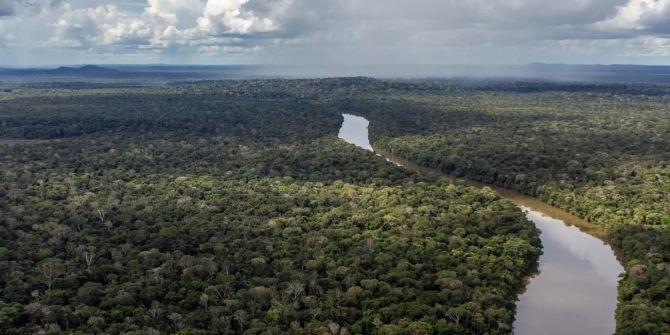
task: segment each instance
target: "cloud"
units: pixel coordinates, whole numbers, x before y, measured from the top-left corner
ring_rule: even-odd
[[[14,1],[4,0],[0,0],[0,17],[4,16],[13,15],[14,13]]]
[[[532,61],[543,61],[557,57],[568,59],[610,59],[612,55],[643,58],[666,53],[670,30],[670,0],[468,0],[367,0],[124,0],[0,0],[0,62],[3,54],[38,48],[78,50],[83,55],[157,55],[167,60],[174,57],[236,57],[242,61],[253,58],[265,62],[326,62],[349,63],[401,62],[436,63],[459,62],[521,62],[532,56]],[[637,55],[631,45],[641,48]]]
[[[204,10],[205,2],[198,0],[148,0],[148,5],[145,9],[145,14],[152,15],[162,18],[177,28],[182,29],[192,26],[195,21]]]
[[[183,48],[184,52],[211,55],[228,53],[232,55],[239,55],[246,52],[257,52],[263,44],[272,43],[268,38],[261,35],[279,29],[272,19],[261,14],[271,15],[272,11],[262,9],[246,8],[247,0],[233,1],[208,0],[149,0],[143,10],[135,12],[121,10],[115,5],[102,5],[92,8],[71,8],[68,3],[53,24],[55,28],[47,44],[52,47],[77,48],[93,52],[110,53],[116,47],[118,52],[129,53],[140,53],[147,50],[164,50],[174,53],[176,49]]]
[[[35,14],[40,12],[46,10],[56,7],[62,4],[65,0],[0,0],[0,17],[21,14]]]
[[[137,19],[134,15],[119,11],[117,7],[112,5],[66,11],[57,19],[56,28],[54,36],[49,41],[54,46],[62,45],[68,47],[80,47],[89,48],[101,45],[133,45],[137,46],[148,45],[153,35],[153,26],[148,22]]]
[[[278,29],[274,21],[267,17],[258,17],[252,10],[248,10],[243,6],[250,0],[208,0],[204,10],[203,16],[198,19],[198,27],[202,30],[212,35],[235,34],[245,34],[259,32],[266,32]]]
[[[627,4],[619,7],[616,15],[601,22],[596,24],[601,30],[632,31],[654,34],[670,34],[670,0],[630,0]]]
[[[478,26],[504,28],[523,26],[528,27],[545,27],[586,24],[601,20],[615,13],[617,5],[622,4],[626,0],[570,0],[558,1],[536,0],[473,0],[469,1],[453,0],[417,0],[410,3],[403,0],[387,0],[383,2],[371,1],[356,1],[350,0],[352,11],[369,19],[389,21],[399,19],[416,23],[424,23],[436,28],[472,27]]]

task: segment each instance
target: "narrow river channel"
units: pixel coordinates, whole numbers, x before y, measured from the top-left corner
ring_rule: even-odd
[[[525,291],[519,296],[514,332],[518,335],[562,335],[567,334],[612,335],[615,330],[615,312],[617,300],[617,284],[623,269],[611,247],[603,241],[606,235],[602,229],[553,206],[536,199],[511,190],[471,181],[463,181],[466,184],[478,187],[489,187],[516,204],[526,213],[527,218],[535,224],[541,232],[543,254],[539,260],[538,273],[530,279]],[[344,113],[344,120],[339,135],[341,139],[369,151],[375,151],[369,141],[368,130],[369,122],[364,118]],[[376,150],[377,154],[398,165],[413,171],[452,178],[432,169],[424,168],[402,158],[380,150]]]

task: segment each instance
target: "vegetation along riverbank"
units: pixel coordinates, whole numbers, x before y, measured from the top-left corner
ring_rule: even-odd
[[[108,88],[51,84],[46,88],[8,82],[0,100],[0,136],[7,145],[0,145],[0,290],[0,332],[7,334],[43,333],[180,334],[350,334],[509,334],[512,329],[517,287],[542,252],[537,230],[514,204],[492,192],[450,183],[400,169],[377,156],[336,139],[343,112],[370,119],[371,144],[427,167],[530,194],[603,227],[622,253],[627,271],[619,287],[616,334],[662,334],[670,332],[670,166],[669,87],[658,84],[569,84],[432,80],[378,80],[363,78],[311,80],[244,80],[168,83],[155,82]]]

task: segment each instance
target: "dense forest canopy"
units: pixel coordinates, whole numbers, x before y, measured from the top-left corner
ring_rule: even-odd
[[[607,228],[613,242],[622,250],[627,271],[620,285],[617,334],[664,334],[670,331],[670,87],[663,85],[431,80],[374,80],[367,77],[313,80],[242,80],[165,84],[45,83],[3,83],[0,95],[0,212],[0,329],[2,333],[216,334],[220,333],[371,334],[510,334],[517,288],[540,254],[538,232],[519,210],[490,191],[469,188],[398,169],[381,158],[335,139],[344,111],[369,118],[373,145],[425,166],[533,195]]]
[[[390,96],[374,93],[347,101],[345,105],[370,119],[373,145],[420,164],[462,177],[510,188],[532,195],[607,228],[615,245],[623,250],[627,272],[620,285],[617,330],[618,334],[664,334],[670,332],[670,159],[670,94],[665,86],[560,84],[533,85],[521,83],[508,83],[441,92],[425,91],[402,93]]]
[[[4,334],[93,334],[242,334],[416,334],[511,333],[517,289],[538,258],[541,249],[537,230],[514,205],[492,192],[448,183],[400,169],[380,157],[335,139],[342,117],[337,100],[355,94],[361,84],[378,85],[375,81],[355,79],[319,81],[231,81],[144,87],[73,89],[18,88],[6,93],[0,104],[0,169],[0,246],[0,331]]]

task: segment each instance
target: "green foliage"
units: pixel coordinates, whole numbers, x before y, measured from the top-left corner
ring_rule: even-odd
[[[670,95],[666,86],[627,85],[515,84],[502,83],[479,87],[456,86],[437,93],[426,86],[382,100],[378,94],[353,99],[345,104],[370,119],[374,145],[424,166],[435,168],[454,175],[514,189],[539,198],[607,228],[615,245],[622,250],[627,271],[620,286],[617,330],[618,334],[664,334],[670,332],[670,289],[666,278],[670,277],[670,225],[670,169],[669,163],[670,141]]]
[[[367,79],[336,79],[320,81],[238,81],[185,84],[127,89],[35,91],[0,101],[0,136],[13,141],[0,146],[0,246],[0,332],[4,334],[44,333],[175,334],[454,334],[475,333],[506,334],[510,332],[517,288],[541,252],[537,230],[514,205],[490,192],[441,182],[400,169],[374,154],[357,149],[334,138],[341,121],[339,102],[383,84]]]
[[[623,253],[627,271],[620,283],[617,334],[662,334],[670,332],[670,165],[669,87],[637,84],[573,84],[423,80],[412,81],[347,78],[320,80],[258,80],[144,85],[51,84],[17,89],[0,96],[0,291],[0,333],[109,333],[116,334],[198,333],[300,334],[420,334],[509,333],[513,318],[514,289],[538,255],[537,231],[511,205],[488,192],[447,185],[401,170],[375,156],[334,139],[344,111],[369,118],[374,146],[448,173],[523,191],[608,228],[612,241]],[[485,295],[498,297],[486,303],[475,298]]]

